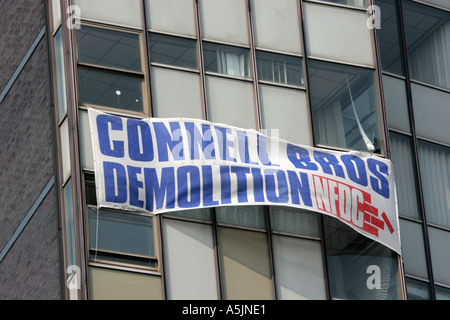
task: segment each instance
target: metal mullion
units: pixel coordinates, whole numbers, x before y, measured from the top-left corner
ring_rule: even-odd
[[[75,52],[76,48],[74,38],[75,38],[74,31],[67,28],[63,28],[63,43],[67,46],[65,52],[67,56],[65,59],[65,66],[66,86],[70,89],[66,91],[70,94],[67,99],[67,117],[69,128],[69,140],[70,148],[71,170],[73,207],[74,223],[75,243],[75,247],[77,263],[83,266],[81,269],[81,277],[82,281],[81,288],[81,299],[87,299],[87,268],[86,255],[84,245],[85,235],[84,237],[83,210],[81,174],[81,166],[78,136],[78,99],[76,79],[76,65]],[[61,2],[62,21],[65,21],[65,14],[67,9],[71,4],[72,0],[66,0]]]
[[[405,27],[404,23],[403,14],[402,2],[398,0],[396,2],[398,23],[400,30],[401,49],[403,57],[403,62],[406,84],[406,92],[408,108],[408,111],[411,129],[415,167],[417,173],[417,177],[419,192],[419,197],[422,214],[422,225],[424,240],[424,244],[427,268],[430,285],[431,300],[435,300],[436,296],[434,284],[434,279],[431,258],[428,230],[423,193],[423,189],[421,176],[418,152],[418,143],[416,133],[412,96],[411,81],[408,62]]]
[[[49,115],[51,127],[52,150],[53,172],[55,179],[55,195],[56,203],[55,207],[56,211],[57,226],[58,244],[58,253],[59,259],[63,262],[59,264],[60,288],[61,298],[65,295],[65,281],[61,281],[65,278],[65,238],[63,228],[63,222],[62,215],[64,207],[62,199],[61,177],[60,173],[61,165],[59,159],[60,156],[58,151],[60,143],[58,124],[59,112],[55,111],[60,108],[55,106],[56,70],[55,54],[56,50],[55,46],[54,37],[58,29],[61,28],[61,25],[56,28],[56,30],[53,30],[53,22],[54,20],[52,6],[52,2],[44,1],[44,15],[46,23],[47,32],[47,62],[49,66],[49,74],[50,108]],[[51,34],[48,30],[52,30]]]
[[[268,241],[269,256],[270,266],[272,277],[272,292],[274,299],[274,300],[278,300],[276,281],[275,267],[275,263],[273,245],[272,231],[271,224],[270,214],[270,210],[269,206],[264,206],[264,213],[266,221],[267,243]]]
[[[250,52],[250,63],[252,68],[253,82],[253,87],[255,102],[254,109],[256,113],[256,121],[259,130],[263,129],[261,111],[259,89],[258,78],[256,58],[253,23],[252,14],[251,1],[247,0],[246,4],[247,10],[247,24],[249,32]]]
[[[301,28],[300,32],[303,58],[304,84],[307,93],[308,101],[307,99],[308,110],[310,118],[311,136],[311,142],[313,146],[316,146],[316,141],[314,132],[314,124],[312,112],[311,108],[312,104],[311,100],[311,96],[309,88],[309,77],[308,58],[306,42],[305,23],[304,19],[304,15],[303,0],[297,0],[298,10],[299,10],[300,28]],[[332,299],[330,279],[328,271],[329,268],[328,261],[325,235],[323,217],[319,215],[319,226],[321,242],[322,253],[323,271],[324,279],[326,290],[326,297],[329,301]]]
[[[208,102],[206,90],[206,78],[203,51],[202,28],[201,29],[200,13],[199,0],[193,0],[194,2],[196,26],[197,38],[197,49],[198,55],[200,76],[201,88],[202,101],[203,105],[203,116],[204,120],[209,120],[208,109]],[[215,260],[215,267],[216,280],[217,296],[219,300],[223,299],[221,262],[219,249],[218,236],[218,229],[216,215],[216,208],[212,207],[210,212],[211,218],[212,228],[211,226],[214,250]]]

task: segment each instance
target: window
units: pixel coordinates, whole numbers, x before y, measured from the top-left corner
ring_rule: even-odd
[[[139,112],[144,112],[143,89],[144,76],[142,69],[140,50],[140,38],[138,34],[121,32],[113,30],[92,27],[84,25],[76,32],[78,49],[78,71],[80,104],[90,104]]]
[[[322,0],[325,1],[340,4],[365,8],[368,6],[367,0]]]
[[[210,209],[194,209],[167,213],[163,214],[162,227],[165,262],[166,290],[168,299],[218,299],[218,292],[216,276],[216,257],[214,240],[210,214]]]
[[[420,167],[420,171],[423,187],[423,194],[427,219],[428,223],[430,223],[450,228],[450,149],[439,145],[419,140],[418,149]]]
[[[310,57],[326,59],[334,61],[338,61],[374,67],[375,65],[373,38],[373,32],[367,26],[367,22],[368,16],[365,10],[350,10],[345,8],[318,3],[307,2],[303,1],[304,11],[306,52]]]
[[[96,207],[95,185],[94,177],[88,174],[85,176],[86,196],[86,202],[88,206],[89,252],[90,261],[100,263],[131,266],[139,268],[149,268],[154,269],[158,267],[158,261],[155,249],[155,242],[153,220],[152,216],[145,214],[123,212],[107,209],[101,209]]]
[[[333,298],[357,300],[393,300],[400,299],[401,294],[397,256],[398,255],[386,247],[358,233],[334,218],[325,216],[323,217],[324,227],[324,234],[326,247],[331,293]],[[370,289],[367,284],[370,276],[367,272],[372,265],[379,269],[379,289]]]
[[[152,63],[158,63],[193,69],[198,69],[196,41],[192,39],[177,37],[154,33],[149,33],[150,51],[150,56]]]
[[[256,56],[258,76],[258,80],[296,86],[303,86],[304,82],[302,72],[302,59],[299,57],[284,55],[261,51],[256,51]]]
[[[204,42],[203,46],[205,66],[205,71],[240,77],[250,77],[249,50],[244,48],[231,46],[212,43],[208,42]]]
[[[217,234],[220,260],[223,297],[225,299],[273,299],[272,288],[272,275],[270,263],[269,247],[267,239],[265,213],[263,207],[259,206],[241,206],[237,207],[221,207],[217,214],[217,223],[218,221]]]
[[[390,132],[390,139],[392,156],[392,160],[396,182],[396,187],[397,193],[399,214],[405,216],[417,219],[421,219],[420,205],[417,187],[418,186],[412,142],[411,138],[407,136],[392,132]]]
[[[412,79],[424,82],[433,85],[445,88],[450,89],[450,63],[449,59],[450,51],[450,13],[408,1],[402,1],[403,8],[408,59],[408,63],[410,70],[410,74]]]
[[[321,248],[321,244],[319,240],[319,226],[317,213],[305,212],[291,208],[279,207],[270,207],[270,220],[272,228],[272,234],[275,276],[276,282],[277,298],[283,300],[292,299],[296,300],[303,299],[326,299],[326,288],[325,284],[323,260]]]
[[[381,152],[383,147],[380,132],[379,107],[379,100],[375,88],[375,70],[351,66],[330,63],[311,59],[309,62],[310,84],[311,101],[315,135],[317,144],[374,152]]]
[[[395,74],[402,75],[404,74],[401,43],[399,30],[398,27],[397,10],[396,1],[388,0],[376,0],[374,3],[380,7],[381,15],[381,28],[376,31],[379,39],[381,63],[383,71]]]

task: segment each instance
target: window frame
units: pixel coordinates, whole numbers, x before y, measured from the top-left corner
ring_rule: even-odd
[[[99,210],[96,201],[93,204],[89,203],[88,196],[92,196],[92,194],[88,192],[88,185],[94,188],[94,196],[91,200],[96,199],[95,190],[95,174],[90,170],[83,170],[82,174],[83,180],[82,179],[83,185],[84,219],[83,219],[85,234],[85,250],[87,257],[87,266],[97,266],[117,269],[117,268],[130,270],[136,272],[150,272],[160,275],[162,267],[161,256],[160,225],[159,220],[156,216],[141,212],[132,212],[117,210],[108,208],[105,210],[126,215],[131,215],[149,217],[152,222],[152,235],[154,256],[149,256],[127,253],[118,251],[106,250],[91,248],[90,229],[91,228],[90,223],[89,210],[92,209]],[[123,262],[100,258],[95,260],[93,257],[95,251],[106,255],[110,255],[113,257],[130,259],[130,262]],[[145,266],[138,263],[132,263],[132,258],[146,260],[150,263],[154,264],[154,266]]]
[[[82,62],[79,61],[78,52],[78,45],[76,36],[74,33],[74,47],[73,49],[75,53],[75,78],[78,107],[84,109],[88,107],[92,107],[118,114],[120,114],[124,112],[130,115],[141,116],[150,114],[150,104],[149,99],[150,95],[148,81],[149,83],[149,77],[148,70],[146,37],[143,30],[134,29],[120,26],[82,20],[79,28],[87,27],[120,32],[137,35],[139,38],[139,49],[141,64],[141,71],[136,71],[115,67],[111,67],[88,63]],[[118,108],[104,105],[89,103],[81,103],[81,94],[79,76],[78,70],[80,66],[86,68],[107,72],[121,73],[127,76],[139,77],[141,80],[140,88],[142,93],[142,111],[135,111],[123,108]]]

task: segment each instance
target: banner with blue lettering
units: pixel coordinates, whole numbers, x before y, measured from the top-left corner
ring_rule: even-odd
[[[92,138],[98,206],[126,210],[135,210],[156,214],[173,211],[219,206],[260,205],[285,206],[304,209],[334,217],[366,236],[383,244],[401,255],[396,191],[391,161],[363,152],[338,152],[290,143],[276,137],[269,137],[259,132],[201,120],[180,118],[166,119],[157,118],[135,119],[116,116],[89,108],[89,116]]]

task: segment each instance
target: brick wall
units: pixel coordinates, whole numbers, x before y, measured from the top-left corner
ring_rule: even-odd
[[[54,174],[52,131],[50,112],[50,83],[49,79],[46,36],[44,36],[0,105],[0,250],[2,250]],[[61,299],[61,288],[56,187],[53,186],[25,228],[0,264],[0,299]],[[43,3],[36,0],[0,1],[0,91],[1,93],[45,23]]]

